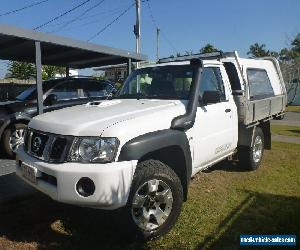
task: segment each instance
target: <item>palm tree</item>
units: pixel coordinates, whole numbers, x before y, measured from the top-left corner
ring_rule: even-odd
[[[250,45],[249,50],[247,53],[247,55],[251,55],[249,56],[253,58],[260,57],[264,57],[272,55],[270,54],[272,53],[268,50],[266,50],[266,46],[265,44],[261,44],[261,45],[257,43],[256,43],[252,45]]]
[[[219,51],[220,50],[216,48],[211,44],[209,43],[207,44],[203,47],[200,49],[200,52],[201,54],[206,53],[211,53]]]

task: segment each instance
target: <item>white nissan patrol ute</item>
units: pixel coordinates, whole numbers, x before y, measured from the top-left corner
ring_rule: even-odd
[[[35,188],[57,201],[70,204],[101,209],[123,209],[130,228],[139,236],[150,239],[163,235],[171,229],[180,213],[182,204],[187,198],[188,188],[191,177],[199,171],[227,158],[238,160],[240,167],[255,171],[261,163],[264,149],[271,149],[270,120],[284,114],[286,103],[286,91],[278,63],[275,58],[253,59],[240,59],[236,52],[225,53],[218,52],[183,57],[162,59],[155,65],[138,69],[131,73],[116,96],[109,100],[94,102],[43,114],[32,119],[28,126],[24,145],[17,151],[16,169],[18,176]]]

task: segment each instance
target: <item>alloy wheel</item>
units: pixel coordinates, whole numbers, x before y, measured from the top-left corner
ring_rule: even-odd
[[[153,179],[146,182],[139,187],[136,192],[133,198],[132,205],[132,216],[134,221],[138,227],[144,230],[149,231],[155,230],[165,222],[169,216],[172,210],[173,201],[173,197],[171,189],[164,181],[155,179]]]
[[[253,159],[255,163],[257,163],[261,160],[262,156],[263,148],[263,143],[262,138],[258,135],[257,135],[254,141],[253,147],[252,151],[253,149]]]
[[[11,150],[15,153],[20,145],[24,143],[24,138],[25,130],[23,129],[16,129],[11,132],[11,135],[9,141],[9,145]]]

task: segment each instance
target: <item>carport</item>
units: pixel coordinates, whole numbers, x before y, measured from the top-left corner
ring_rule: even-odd
[[[69,68],[79,69],[100,66],[127,63],[128,71],[130,74],[131,70],[131,62],[147,61],[147,56],[124,50],[117,49],[109,47],[71,39],[46,33],[23,29],[18,28],[13,26],[0,24],[0,59],[7,60],[22,61],[36,64],[36,80],[38,97],[37,100],[39,114],[43,113],[43,101],[42,78],[42,65],[49,65],[62,66],[66,68],[66,76],[69,76]]]

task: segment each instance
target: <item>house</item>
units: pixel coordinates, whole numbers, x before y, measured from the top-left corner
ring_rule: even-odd
[[[111,65],[94,68],[95,71],[103,71],[106,80],[109,80],[113,82],[122,82],[126,79],[127,75],[127,64],[119,64],[115,65]],[[140,62],[140,67],[147,66],[147,65],[156,64],[153,62]],[[134,67],[136,66],[132,66],[132,69],[136,68]]]

